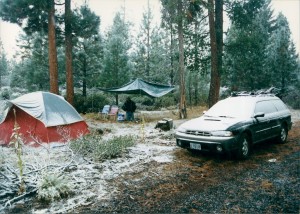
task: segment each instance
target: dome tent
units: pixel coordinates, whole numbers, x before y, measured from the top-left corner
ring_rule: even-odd
[[[40,92],[40,91],[23,95],[13,100],[8,100],[2,112],[0,112],[0,144],[9,144],[13,131],[15,122],[17,122],[20,128],[19,131],[25,144],[33,141],[37,141],[40,143],[61,142],[65,142],[71,139],[74,139],[86,134],[89,133],[88,126],[79,114],[63,97],[47,92]]]

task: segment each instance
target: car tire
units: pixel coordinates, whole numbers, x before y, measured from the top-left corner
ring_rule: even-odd
[[[250,140],[247,134],[245,133],[243,133],[240,138],[238,145],[238,147],[236,155],[238,159],[243,160],[248,158],[250,154],[250,146],[251,148]]]
[[[287,141],[288,132],[286,126],[282,125],[281,124],[280,134],[278,138],[278,142],[282,144],[286,143]]]

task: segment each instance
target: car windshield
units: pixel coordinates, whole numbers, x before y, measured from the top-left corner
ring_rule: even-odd
[[[205,116],[210,117],[227,117],[231,118],[246,117],[250,117],[252,113],[253,109],[251,102],[247,102],[247,100],[243,99],[237,99],[231,98],[233,99],[228,99],[222,100],[217,103],[205,113]]]

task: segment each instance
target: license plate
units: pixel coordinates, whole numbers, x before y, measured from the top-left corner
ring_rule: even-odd
[[[197,150],[201,150],[201,144],[191,143],[190,144],[190,148],[193,149]]]

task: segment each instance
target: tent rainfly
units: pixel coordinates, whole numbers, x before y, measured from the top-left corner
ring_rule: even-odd
[[[19,133],[25,143],[37,142],[40,143],[61,142],[65,142],[71,139],[75,139],[85,134],[89,133],[88,126],[79,114],[63,97],[47,92],[34,92],[32,93],[26,94],[15,99],[6,101],[0,114],[0,144],[9,144],[14,129],[14,125],[17,123],[20,128]]]
[[[165,85],[147,82],[141,79],[137,78],[136,80],[130,82],[123,86],[119,88],[115,88],[101,89],[102,90],[108,92],[119,94],[137,94],[146,95],[153,98],[158,97],[164,96],[165,95],[175,89],[173,88],[175,87],[171,86]]]

